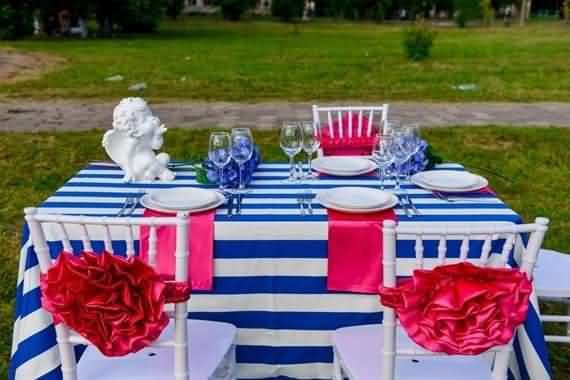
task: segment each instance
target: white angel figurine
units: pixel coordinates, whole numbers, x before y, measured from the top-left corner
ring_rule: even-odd
[[[161,149],[163,142],[163,135],[167,130],[158,118],[154,116],[148,104],[142,98],[124,98],[115,108],[113,114],[113,129],[106,132],[103,138],[102,144],[110,158],[122,168],[125,173],[123,179],[126,182],[141,180],[154,180],[158,178],[165,181],[172,181],[176,175],[167,167],[170,160],[169,154],[163,153],[155,154],[155,150]]]

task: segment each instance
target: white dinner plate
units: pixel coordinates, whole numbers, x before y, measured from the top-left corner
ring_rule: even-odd
[[[338,176],[356,176],[368,173],[376,169],[376,164],[368,159],[359,157],[337,156],[329,156],[325,157],[322,157],[312,160],[312,167],[319,172],[326,174]]]
[[[412,183],[429,190],[452,192],[466,192],[475,191],[488,186],[488,181],[484,177],[471,173],[463,171],[443,170],[433,170],[431,171],[426,171],[415,174],[411,178]]]
[[[325,190],[318,193],[315,199],[324,207],[350,213],[370,213],[380,211],[394,207],[398,202],[397,198],[394,194],[376,189],[360,187],[339,187],[331,189]]]
[[[192,210],[206,207],[218,201],[218,192],[211,190],[192,187],[180,187],[157,190],[149,193],[149,197],[153,204],[165,209],[178,210]]]
[[[140,200],[141,205],[146,208],[160,212],[169,213],[175,213],[179,211],[186,211],[190,213],[196,213],[216,208],[220,206],[225,203],[226,199],[222,194],[218,192],[214,192],[216,196],[215,202],[205,205],[201,207],[189,209],[174,209],[166,207],[154,203],[149,194],[145,194]]]

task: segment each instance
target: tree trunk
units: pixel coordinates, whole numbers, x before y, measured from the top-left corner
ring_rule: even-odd
[[[519,11],[520,15],[520,25],[522,26],[524,25],[526,20],[526,16],[527,12],[526,11],[527,5],[527,1],[530,1],[528,0],[522,0],[521,2],[521,6]]]

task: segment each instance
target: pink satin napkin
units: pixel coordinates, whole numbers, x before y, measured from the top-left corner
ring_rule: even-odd
[[[382,259],[382,224],[384,220],[396,220],[394,209],[385,210],[377,213],[363,214],[350,214],[328,209],[328,267],[327,288],[331,291],[343,291],[376,294],[380,285],[381,275],[380,271]]]
[[[362,116],[362,123],[361,136],[358,136],[358,114],[352,114],[352,137],[349,137],[349,118],[347,113],[341,119],[342,125],[343,137],[341,138],[339,132],[339,122],[335,121],[330,125],[334,131],[331,137],[329,126],[323,127],[322,132],[321,146],[323,150],[324,155],[370,155],[372,151],[378,135],[377,129],[373,125],[371,135],[367,137],[368,122],[368,118]]]
[[[215,210],[210,210],[200,213],[192,214],[190,218],[189,229],[189,248],[190,252],[189,269],[189,278],[193,290],[212,290],[213,286],[213,255],[214,233],[214,222]],[[174,278],[175,268],[176,228],[173,226],[162,226],[157,229],[157,246],[156,269],[160,274],[168,278]],[[143,226],[140,231],[141,256],[146,262],[148,255],[149,227]],[[152,210],[146,209],[144,213],[144,217],[158,217],[173,216],[174,214],[160,212]]]

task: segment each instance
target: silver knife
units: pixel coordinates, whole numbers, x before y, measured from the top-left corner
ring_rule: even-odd
[[[237,215],[241,215],[241,209],[243,198],[243,194],[239,193],[237,195],[237,202],[236,213]]]
[[[227,193],[228,199],[228,210],[227,214],[229,218],[230,217],[234,214],[232,214],[233,210],[234,194],[232,193]]]

